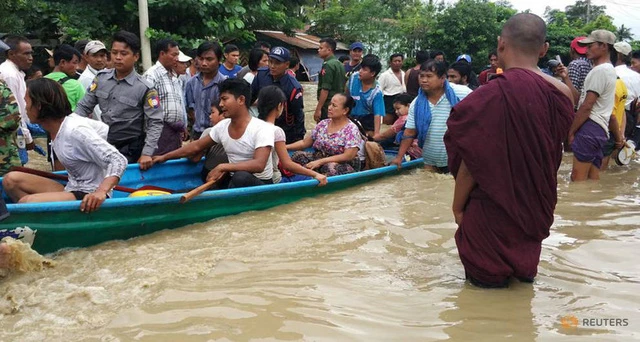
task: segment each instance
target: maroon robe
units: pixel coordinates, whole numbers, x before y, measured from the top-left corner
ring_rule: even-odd
[[[470,94],[453,109],[447,123],[448,129],[444,139],[448,155],[449,168],[455,177],[463,160],[477,184],[471,192],[464,211],[463,219],[455,235],[459,255],[468,276],[486,284],[504,284],[511,276],[532,280],[537,273],[542,240],[548,237],[557,200],[557,173],[562,157],[562,143],[567,136],[574,115],[571,100],[553,85],[533,72],[522,69],[509,69],[487,84]]]

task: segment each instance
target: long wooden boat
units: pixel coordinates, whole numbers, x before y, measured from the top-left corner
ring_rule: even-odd
[[[54,252],[64,248],[86,247],[110,240],[127,239],[165,229],[175,228],[198,222],[203,222],[219,217],[254,210],[262,210],[308,197],[343,189],[408,170],[422,165],[422,159],[403,163],[402,169],[390,166],[345,175],[330,177],[326,186],[318,187],[316,180],[312,180],[236,189],[207,191],[184,204],[180,203],[181,194],[140,197],[128,197],[128,193],[114,191],[113,198],[107,199],[96,212],[86,214],[79,210],[80,201],[21,204],[6,203],[10,215],[0,222],[0,237],[7,236],[28,240],[33,237],[32,248],[42,254]],[[145,185],[153,185],[171,189],[191,189],[201,185],[200,172],[203,163],[196,164],[183,159],[159,164],[147,171],[140,171],[137,164],[129,165],[119,185],[137,189]]]

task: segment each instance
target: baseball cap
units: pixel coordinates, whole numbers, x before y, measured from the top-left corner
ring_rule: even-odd
[[[53,57],[53,50],[46,48],[45,49],[46,51],[50,57]]]
[[[188,56],[181,51],[179,49],[179,53],[178,60],[180,62],[188,62],[193,59],[192,58]]]
[[[616,35],[611,32],[607,30],[595,30],[586,38],[582,39],[578,41],[578,44],[582,46],[590,44],[596,42],[605,43],[610,45],[614,45],[616,40]]]
[[[462,59],[466,60],[469,63],[473,62],[472,61],[471,56],[467,54],[461,54],[463,55],[459,55],[456,59],[456,62],[461,60]]]
[[[349,50],[353,50],[357,49],[364,50],[364,46],[362,42],[355,42],[351,44]]]
[[[628,56],[632,51],[632,47],[626,42],[618,42],[614,44],[614,49],[618,52],[626,56]]]
[[[281,62],[287,62],[291,59],[290,58],[289,50],[283,47],[277,46],[273,48],[272,48],[269,54],[269,58],[273,58]]]
[[[0,53],[2,53],[6,51],[10,50],[10,47],[1,40],[0,41]]]
[[[585,46],[581,46],[577,43],[581,40],[587,38],[583,36],[579,36],[581,37],[577,37],[572,40],[570,47],[575,50],[578,54],[585,55],[587,51],[587,47]]]
[[[94,41],[89,41],[86,45],[84,50],[84,54],[94,54],[102,50],[103,50],[107,51],[106,47],[102,42],[97,40],[92,40]]]

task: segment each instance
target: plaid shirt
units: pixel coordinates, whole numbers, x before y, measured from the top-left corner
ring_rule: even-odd
[[[185,123],[185,108],[182,95],[183,89],[182,84],[177,75],[174,73],[165,69],[160,62],[155,62],[157,63],[145,72],[144,76],[148,81],[152,82],[158,92],[162,109],[164,113],[164,122],[171,123],[182,121],[181,122]]]
[[[569,63],[568,68],[568,73],[572,83],[575,88],[581,93],[584,83],[584,81],[587,75],[592,69],[592,65],[590,61],[584,57],[579,57]]]

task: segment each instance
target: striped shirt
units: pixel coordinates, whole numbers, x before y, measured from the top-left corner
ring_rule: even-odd
[[[203,76],[199,72],[188,81],[185,92],[185,96],[186,104],[188,109],[193,109],[195,114],[195,121],[193,129],[197,134],[212,126],[211,125],[209,117],[211,110],[211,105],[219,103],[219,84],[227,78],[227,77],[218,72],[214,78],[207,84],[203,86]]]
[[[182,93],[183,91],[183,86],[177,75],[172,71],[168,71],[160,62],[156,62],[156,64],[146,71],[144,75],[145,78],[154,85],[159,95],[161,107],[164,113],[164,123],[174,123],[180,121],[184,122],[184,106]]]
[[[447,130],[446,123],[449,117],[452,108],[444,93],[434,106],[429,100],[429,104],[432,116],[431,121],[424,144],[422,147],[424,163],[426,165],[441,167],[445,167],[449,164],[443,138]],[[416,100],[414,99],[410,105],[408,116],[405,128],[411,129],[415,129],[415,106]],[[468,87],[450,83],[457,97],[461,100],[473,91]]]

